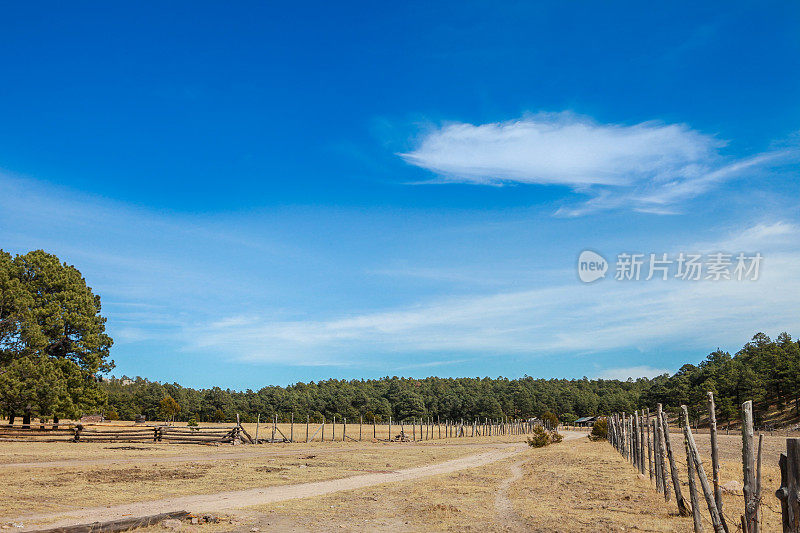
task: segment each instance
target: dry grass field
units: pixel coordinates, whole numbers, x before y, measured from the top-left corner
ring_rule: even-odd
[[[0,524],[22,521],[25,530],[56,518],[35,520],[29,517],[99,507],[266,487],[293,487],[310,482],[337,480],[346,489],[348,480],[371,474],[412,472],[417,467],[467,459],[492,449],[506,454],[499,460],[436,475],[398,476],[394,482],[370,484],[317,496],[311,491],[307,497],[220,511],[228,519],[218,524],[181,526],[188,532],[243,531],[382,531],[400,529],[411,531],[691,531],[691,519],[677,516],[674,499],[667,503],[606,442],[592,443],[581,433],[573,433],[572,438],[540,450],[526,447],[523,436],[484,437],[435,440],[415,443],[347,442],[206,446],[163,444],[0,442],[3,483],[0,487]],[[781,522],[774,493],[778,485],[777,457],[784,447],[784,437],[766,437],[764,448],[764,531],[777,531]],[[741,480],[740,438],[722,435],[722,481]],[[740,492],[725,494],[725,513],[734,525],[744,505]],[[708,464],[708,435],[696,436]],[[681,434],[671,434],[676,449],[683,450]]]

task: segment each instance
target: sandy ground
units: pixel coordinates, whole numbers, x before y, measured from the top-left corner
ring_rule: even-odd
[[[502,481],[498,486],[494,504],[496,513],[496,519],[502,523],[506,523],[510,531],[525,531],[526,529],[518,514],[514,510],[513,503],[509,497],[508,493],[511,486],[522,478],[524,474],[522,468],[524,461],[516,461],[509,465],[510,472],[510,476]]]
[[[292,532],[311,531],[538,531],[545,532],[644,531],[691,532],[691,518],[678,517],[674,496],[667,503],[655,490],[648,476],[641,476],[606,442],[589,442],[585,432],[569,434],[563,443],[536,450],[525,445],[523,436],[479,440],[465,439],[427,443],[321,443],[216,449],[165,447],[124,452],[95,447],[102,457],[93,459],[85,457],[91,447],[76,448],[69,467],[47,467],[26,458],[37,466],[16,465],[0,452],[4,476],[13,478],[12,486],[0,487],[0,500],[10,501],[31,481],[42,483],[41,495],[67,500],[75,485],[47,486],[62,475],[107,472],[108,476],[130,475],[131,467],[91,464],[109,453],[127,461],[127,453],[138,454],[147,476],[186,469],[201,469],[198,479],[108,480],[106,492],[100,491],[83,508],[72,504],[45,512],[48,508],[27,504],[17,518],[0,518],[0,524],[12,521],[26,526],[15,530],[33,530],[38,523],[72,524],[176,510],[209,511],[225,518],[221,524],[180,527],[184,533],[243,533],[273,530]],[[785,446],[785,437],[766,437],[764,443],[764,490],[762,531],[780,531],[780,513],[774,490],[778,487],[777,456]],[[732,434],[721,439],[722,482],[741,481],[741,437]],[[740,488],[724,493],[725,511],[733,531],[744,506]],[[682,435],[672,433],[684,496],[688,498]],[[301,470],[299,458],[320,455],[301,464],[324,463],[324,479],[314,478],[311,466]],[[708,435],[696,435],[709,475]],[[218,478],[233,474],[234,489],[216,490]],[[42,448],[42,460],[53,463],[53,450]],[[701,502],[706,530],[711,530],[702,496]]]
[[[179,509],[194,512],[214,511],[219,512],[294,499],[301,499],[382,484],[405,481],[477,467],[508,458],[525,450],[525,443],[498,445],[493,449],[437,464],[416,467],[393,472],[367,474],[340,479],[308,483],[223,492],[211,494],[169,498],[132,504],[78,509],[74,511],[14,517],[9,521],[26,525],[21,531],[35,529],[37,523],[47,522],[50,527],[60,527],[82,523],[111,520],[123,517],[162,513]]]
[[[227,524],[205,529],[243,533],[253,530],[310,531],[364,531],[533,532],[597,532],[620,531],[685,532],[691,530],[691,520],[677,516],[674,505],[665,505],[663,500],[651,487],[648,479],[643,479],[605,442],[591,442],[584,437],[539,449],[528,448],[513,456],[487,465],[421,479],[251,508],[235,513]]]

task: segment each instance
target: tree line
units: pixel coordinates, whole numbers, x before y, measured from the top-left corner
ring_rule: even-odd
[[[197,389],[140,378],[103,379],[115,366],[109,355],[113,341],[105,332],[105,319],[101,314],[101,302],[75,267],[62,262],[54,255],[39,250],[15,256],[0,250],[0,413],[11,420],[20,415],[27,424],[33,416],[43,419],[76,418],[84,414],[105,413],[108,418],[132,419],[143,414],[149,420],[235,421],[237,414],[243,421],[254,421],[258,415],[320,419],[333,417],[382,421],[429,417],[457,420],[542,417],[554,415],[567,424],[578,417],[634,410],[661,402],[666,406],[688,405],[696,417],[703,409],[706,391],[714,391],[722,420],[735,419],[742,401],[754,399],[756,419],[762,420],[771,406],[784,407],[791,403],[800,415],[800,343],[783,332],[774,341],[761,332],[734,355],[717,349],[698,365],[686,364],[675,374],[627,381],[594,379],[481,378],[415,378],[389,377],[366,380],[328,380],[241,391],[219,388]]]
[[[252,421],[259,415],[287,420],[292,413],[303,420],[307,415],[314,420],[330,417],[384,421],[428,417],[456,420],[542,417],[553,412],[565,424],[579,417],[632,411],[661,403],[669,409],[686,404],[695,418],[706,412],[706,392],[714,392],[721,421],[738,420],[742,403],[747,400],[754,400],[756,421],[760,425],[770,408],[791,406],[800,416],[800,342],[783,332],[774,340],[759,332],[735,355],[716,349],[697,365],[687,363],[675,374],[627,381],[596,379],[538,379],[528,376],[519,379],[497,378],[447,378],[429,377],[422,379],[395,377],[366,380],[329,380],[242,391],[218,388],[202,389],[185,388],[175,383],[158,383],[143,378],[114,380],[103,384],[112,415],[128,419],[141,413],[150,419],[166,418],[161,402],[165,398],[175,399],[178,420],[233,421],[238,413],[243,420]]]
[[[286,387],[270,386],[257,390],[238,391],[216,387],[205,389],[186,388],[174,383],[161,383],[138,377],[134,381],[127,378],[113,379],[100,385],[107,395],[108,416],[129,419],[141,414],[152,420],[165,418],[169,415],[179,420],[216,421],[234,421],[237,413],[243,421],[255,421],[259,413],[262,418],[276,415],[286,422],[292,414],[304,420],[307,415],[313,420],[335,417],[356,420],[363,416],[365,421],[401,420],[424,417],[458,420],[543,417],[547,413],[557,413],[563,422],[570,422],[579,416],[600,412],[634,409],[650,382],[646,378],[635,381],[597,380],[536,379],[526,376],[520,379],[494,378],[447,378],[429,377],[421,379],[394,377],[365,380],[330,380],[293,384]],[[180,406],[177,414],[161,405],[164,398],[171,398]]]
[[[660,403],[673,409],[686,404],[691,416],[696,419],[707,410],[706,391],[714,392],[719,417],[726,422],[740,418],[742,403],[752,399],[755,423],[761,426],[770,410],[793,407],[795,417],[800,415],[800,340],[795,340],[787,333],[782,333],[774,340],[760,331],[734,355],[718,349],[712,352],[698,365],[685,364],[673,376],[666,375],[655,378],[642,398],[642,408]]]

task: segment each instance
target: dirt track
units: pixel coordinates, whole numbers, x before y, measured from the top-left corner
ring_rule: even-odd
[[[319,496],[341,491],[353,490],[380,484],[405,481],[477,467],[514,456],[526,449],[526,445],[521,443],[488,445],[489,449],[476,454],[435,464],[411,468],[388,473],[373,473],[326,481],[232,491],[203,495],[184,496],[116,506],[85,508],[64,512],[21,516],[8,521],[25,525],[16,531],[28,531],[40,528],[43,522],[49,527],[60,527],[92,522],[113,520],[133,516],[141,516],[179,510],[198,512],[210,511],[217,512],[273,503],[287,500]],[[564,435],[566,439],[583,437],[582,433]]]
[[[514,511],[512,503],[508,496],[509,486],[523,477],[523,473],[521,467],[522,461],[517,461],[510,466],[511,472],[511,476],[502,481],[499,486],[495,499],[495,507],[497,514],[508,526],[508,531],[525,531],[524,525]]]
[[[277,457],[292,456],[300,454],[329,454],[348,453],[352,448],[344,447],[329,448],[315,447],[294,447],[295,445],[278,450],[272,450],[222,451],[212,453],[194,454],[182,454],[162,456],[148,456],[101,458],[93,459],[71,459],[44,461],[32,461],[8,463],[0,463],[0,468],[32,468],[75,467],[132,464],[158,464],[225,460],[248,459],[262,457]],[[463,443],[454,442],[445,444],[431,444],[429,445],[443,448],[458,447],[472,447],[482,449],[494,446],[500,446],[504,444],[480,443]],[[425,447],[429,444],[419,444]]]

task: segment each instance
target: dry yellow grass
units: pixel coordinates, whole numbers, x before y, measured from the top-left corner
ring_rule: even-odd
[[[674,497],[666,504],[647,478],[643,478],[605,442],[593,443],[582,437],[541,449],[530,449],[510,459],[454,473],[264,506],[237,513],[233,522],[198,527],[200,531],[249,531],[253,527],[286,531],[331,530],[480,531],[691,531],[691,518],[678,517]],[[68,458],[75,460],[116,460],[117,464],[38,468],[4,467],[4,484],[0,489],[0,515],[5,516],[97,505],[108,505],[174,496],[347,477],[369,471],[385,471],[438,462],[474,453],[489,443],[524,440],[524,435],[427,441],[418,444],[351,442],[214,447],[158,444],[136,445],[141,450],[120,450],[118,444],[82,443],[0,443],[0,463]],[[783,437],[766,437],[764,447],[764,488],[763,531],[777,531],[780,526],[779,508],[773,494],[778,485],[777,457],[786,444]],[[737,435],[721,436],[722,481],[741,480],[741,440]],[[724,494],[724,507],[730,523],[735,526],[744,506],[741,494]],[[688,500],[682,434],[672,433],[685,495]],[[697,440],[710,477],[708,435],[697,435]],[[701,499],[702,516],[708,517],[705,502]],[[521,470],[522,478],[513,480],[515,469]]]
[[[39,450],[47,452],[46,458],[52,459],[57,447],[69,449],[71,457],[91,462],[84,465],[37,467],[5,467],[0,492],[0,516],[17,516],[35,509],[37,513],[89,506],[108,505],[163,498],[171,496],[209,493],[253,487],[300,483],[345,477],[367,472],[380,472],[439,462],[474,453],[472,446],[436,445],[419,445],[403,443],[339,443],[282,445],[279,451],[271,445],[210,447],[166,445],[149,445],[147,450],[119,450],[120,445],[93,443],[35,443]],[[98,455],[107,456],[114,453],[119,462],[108,464],[95,464]],[[3,443],[6,453],[8,446],[27,447],[35,444]],[[168,462],[154,462],[163,457],[171,458]],[[22,453],[29,460],[30,449]],[[4,457],[4,464],[16,462]]]
[[[530,449],[513,458],[483,467],[411,482],[393,484],[319,498],[287,502],[255,510],[252,514],[243,516],[238,527],[269,527],[273,522],[302,529],[351,531],[400,529],[407,531],[618,531],[634,528],[647,531],[685,531],[688,522],[665,509],[659,496],[606,443],[592,443],[582,438],[541,449]],[[512,466],[521,463],[524,477],[509,486],[508,495],[512,512],[504,512],[497,504],[499,486],[512,475]]]
[[[275,527],[285,531],[328,530],[352,531],[401,529],[405,531],[523,531],[578,532],[621,531],[688,532],[692,530],[691,518],[678,516],[674,496],[667,502],[656,492],[648,477],[643,478],[606,442],[594,443],[582,438],[545,448],[528,451],[511,459],[480,468],[403,483],[398,483],[332,495],[265,506],[234,517],[234,521],[208,529],[247,531],[253,527],[263,530]],[[763,531],[779,531],[781,517],[775,513],[777,501],[770,500],[778,483],[775,469],[766,465],[775,457],[765,453],[764,476],[765,507],[762,513]],[[722,480],[741,479],[741,467],[738,458],[740,444],[735,438],[723,440]],[[498,489],[512,474],[514,464],[521,466],[523,477],[509,485],[507,495],[513,513],[503,513],[496,505]],[[724,506],[733,530],[743,507],[742,495],[725,493]],[[700,503],[706,529],[712,530],[705,502],[702,498]],[[683,469],[685,462],[680,461],[683,495],[689,498]],[[769,449],[777,451],[783,443],[782,438],[768,443]],[[682,442],[673,434],[673,444],[682,446]],[[698,439],[702,450],[702,435]]]

